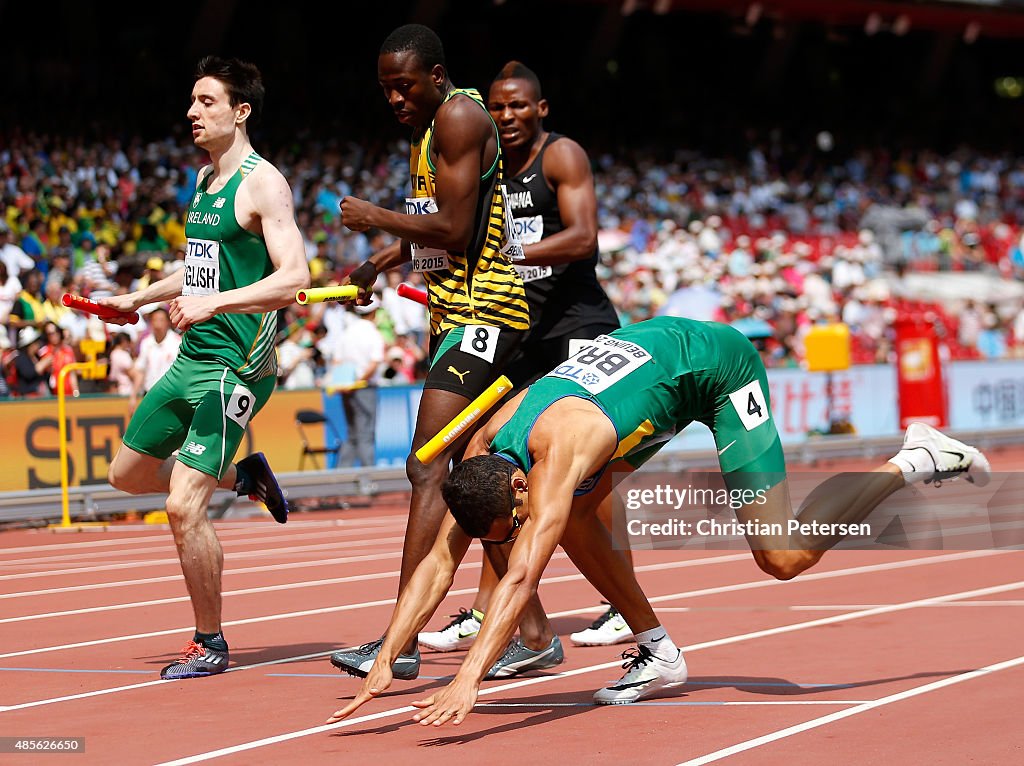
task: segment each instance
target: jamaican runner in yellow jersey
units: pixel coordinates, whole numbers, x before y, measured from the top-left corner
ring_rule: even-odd
[[[229,649],[221,631],[221,595],[222,549],[208,515],[209,500],[218,486],[260,499],[279,523],[287,521],[288,506],[262,452],[231,463],[247,426],[269,398],[276,384],[277,311],[293,302],[296,291],[309,285],[309,274],[300,233],[295,222],[289,185],[279,171],[255,153],[247,135],[247,124],[260,114],[264,91],[258,68],[245,62],[208,57],[199,62],[188,115],[195,144],[209,153],[212,163],[201,170],[186,219],[187,254],[184,269],[135,293],[102,299],[102,303],[130,313],[148,304],[169,301],[169,320],[184,336],[176,361],[135,410],[108,474],[111,485],[132,494],[169,492],[166,507],[196,621],[196,632],[179,659],[161,670],[165,679],[197,678],[226,670]]]
[[[442,42],[430,28],[412,23],[395,29],[382,44],[378,60],[378,80],[398,120],[412,129],[411,182],[405,212],[391,211],[350,196],[341,201],[342,222],[353,231],[380,229],[400,238],[393,246],[375,254],[348,277],[350,282],[370,291],[380,273],[409,262],[423,274],[428,290],[431,327],[430,366],[419,407],[407,472],[413,489],[404,546],[399,593],[430,548],[446,510],[439,490],[465,441],[453,444],[427,466],[412,455],[498,377],[529,326],[529,314],[523,285],[511,262],[518,254],[502,192],[502,161],[497,130],[478,92],[456,88],[447,75]],[[363,666],[371,665],[380,641],[372,641],[353,651],[336,652],[330,660],[341,670],[359,675]],[[414,639],[396,662],[396,673],[408,679],[417,677],[420,659]]]

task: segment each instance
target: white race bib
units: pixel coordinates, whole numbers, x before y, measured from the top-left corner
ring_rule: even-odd
[[[511,214],[512,209],[508,197],[505,185],[501,183],[499,190],[502,197],[504,214],[503,219],[503,233],[500,251],[513,261],[526,259],[522,241],[520,239],[515,222]]]
[[[644,349],[633,343],[602,335],[592,341],[589,341],[566,361],[545,376],[572,380],[594,394],[600,393],[638,369],[644,364],[651,360],[651,355]]]
[[[244,429],[245,429],[252,415],[253,409],[255,405],[255,399],[251,392],[244,386],[240,384],[236,384],[225,406],[225,415]]]
[[[220,241],[189,238],[187,242],[183,285],[181,295],[186,296],[205,296],[219,293],[219,261]]]
[[[447,251],[437,248],[424,247],[411,242],[411,248],[413,271],[420,272],[446,270],[450,269],[450,264]],[[421,215],[437,213],[436,200],[432,197],[420,197],[418,198],[406,198],[405,203],[406,213],[410,215]]]
[[[749,431],[769,420],[769,409],[759,382],[756,380],[729,395],[730,400],[745,429]]]
[[[487,362],[493,364],[501,328],[484,325],[466,325],[460,347],[460,351],[482,358]]]
[[[513,266],[519,274],[524,283],[536,281],[549,277],[553,272],[551,266],[517,266]]]

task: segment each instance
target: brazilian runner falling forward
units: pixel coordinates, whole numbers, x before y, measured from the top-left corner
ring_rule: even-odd
[[[454,468],[442,491],[450,509],[433,547],[399,599],[382,648],[361,689],[351,703],[331,716],[329,723],[345,717],[391,684],[391,663],[409,637],[415,635],[448,592],[457,567],[474,537],[492,545],[514,540],[507,570],[495,590],[478,636],[450,685],[414,705],[422,709],[414,718],[424,724],[460,723],[474,706],[484,674],[506,646],[556,547],[560,544],[585,577],[620,611],[633,631],[639,648],[627,657],[626,674],[595,694],[597,704],[627,704],[687,680],[684,656],[659,621],[623,553],[613,548],[610,533],[594,511],[616,480],[645,463],[674,434],[695,420],[706,424],[714,433],[725,485],[732,492],[751,491],[759,499],[736,511],[741,524],[754,520],[787,528],[790,519],[831,531],[862,520],[887,497],[912,482],[952,478],[961,474],[980,486],[989,480],[989,461],[978,451],[918,422],[908,428],[899,454],[867,474],[840,474],[827,480],[794,516],[788,490],[783,452],[768,401],[767,377],[756,348],[730,325],[660,316],[598,338],[504,406],[473,436],[464,461]],[[827,530],[824,534],[784,539],[748,534],[754,558],[765,573],[788,580],[811,566],[841,538]]]

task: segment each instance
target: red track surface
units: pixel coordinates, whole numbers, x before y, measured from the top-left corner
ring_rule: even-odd
[[[550,564],[540,594],[568,651],[561,672],[485,683],[476,712],[460,727],[425,728],[413,723],[407,706],[444,682],[429,678],[393,684],[392,691],[333,728],[320,724],[358,688],[358,680],[338,674],[325,659],[331,650],[372,639],[387,625],[396,586],[406,508],[396,501],[364,510],[298,514],[284,527],[265,520],[217,524],[226,555],[224,620],[234,666],[226,675],[184,682],[160,682],[157,674],[192,634],[192,616],[170,534],[162,528],[125,527],[80,534],[25,531],[0,533],[0,736],[86,737],[86,753],[65,758],[73,764],[259,763],[451,764],[453,760],[520,765],[533,759],[566,764],[671,764],[726,761],[739,764],[1024,763],[1019,721],[1020,690],[1024,682],[1024,551],[834,551],[809,573],[784,584],[762,575],[746,552],[636,552],[638,576],[677,643],[686,647],[691,682],[662,699],[609,709],[591,705],[592,691],[620,674],[618,648],[574,648],[566,638],[600,613],[599,597],[561,553]],[[471,601],[479,570],[480,550],[475,545],[432,626]],[[453,674],[463,654],[423,654],[423,677]],[[995,470],[1014,470],[1024,456],[1006,451],[990,455]],[[51,756],[6,754],[0,763],[39,763]]]

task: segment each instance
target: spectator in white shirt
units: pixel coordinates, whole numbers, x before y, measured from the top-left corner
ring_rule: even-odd
[[[35,263],[31,257],[26,254],[22,248],[11,242],[11,234],[9,226],[4,221],[0,221],[0,258],[6,266],[9,275],[20,277],[21,273],[35,268]]]
[[[113,280],[118,268],[117,263],[110,259],[110,249],[108,245],[100,243],[93,251],[87,252],[82,266],[77,275],[82,285],[82,292],[91,299],[95,300],[113,295],[117,286]]]
[[[0,259],[0,324],[6,325],[12,308],[22,289],[22,285],[18,277],[11,274],[5,262]]]
[[[336,384],[349,382],[366,386],[341,392],[347,427],[347,437],[339,455],[339,467],[354,466],[357,459],[363,468],[375,465],[375,437],[377,410],[377,384],[384,367],[386,341],[375,323],[376,312],[382,306],[379,297],[375,294],[368,305],[352,307],[356,317],[346,326],[339,343],[332,344],[330,358],[332,383]]]
[[[295,321],[288,330],[288,335],[277,347],[279,367],[278,376],[279,383],[284,390],[314,388],[316,384],[315,367],[313,360],[313,342],[303,323]]]
[[[181,341],[180,336],[170,328],[170,322],[167,310],[159,306],[147,315],[150,332],[140,343],[139,354],[135,364],[135,385],[137,394],[144,394],[153,388],[156,383],[168,370],[176,358]]]

